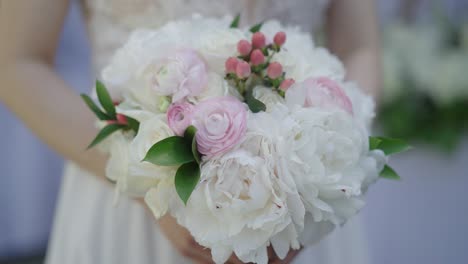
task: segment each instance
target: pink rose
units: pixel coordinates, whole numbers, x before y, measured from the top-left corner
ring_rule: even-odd
[[[319,77],[317,78],[310,78],[300,83],[297,83],[291,86],[286,92],[285,98],[288,105],[300,105],[306,107],[313,107],[336,108],[342,109],[350,114],[353,114],[353,107],[351,102],[338,83],[326,77]]]
[[[187,102],[177,103],[171,104],[167,111],[167,115],[168,125],[175,134],[179,136],[183,136],[184,132],[191,124],[192,120],[192,115],[194,107],[193,105]]]
[[[198,151],[209,158],[223,153],[232,148],[242,139],[246,132],[247,114],[246,106],[235,97],[228,96],[211,98],[201,102],[195,106],[193,118],[193,124],[197,129],[196,136]]]
[[[207,68],[204,62],[194,50],[188,49],[178,51],[164,60],[153,79],[154,83],[154,88],[159,95],[168,96],[173,96],[172,101],[176,102],[181,100],[188,96],[195,96],[201,93],[207,84],[208,77]]]

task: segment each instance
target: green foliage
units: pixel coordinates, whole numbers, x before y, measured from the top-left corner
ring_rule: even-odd
[[[459,143],[462,137],[468,130],[468,99],[461,99],[446,105],[437,104],[428,96],[418,92],[408,86],[408,90],[406,94],[401,96],[390,102],[385,103],[381,108],[378,115],[378,120],[383,130],[385,135],[404,139],[408,141],[419,142],[433,145],[442,150],[448,152],[453,151]]]
[[[369,137],[369,149],[372,150],[379,149],[383,151],[386,155],[390,155],[395,154],[406,151],[411,148],[407,143],[402,140],[398,139],[381,137]],[[380,173],[380,177],[388,179],[397,180],[401,178],[392,168],[387,165],[385,165],[383,169]]]
[[[410,146],[404,141],[400,139],[389,138],[381,137],[369,137],[369,144],[370,150],[377,149],[379,149],[383,151],[386,155],[390,155],[398,153],[403,152],[410,149]]]
[[[113,119],[117,118],[116,117],[116,110],[113,102],[106,88],[103,83],[97,80],[96,83],[96,90],[99,102],[100,102],[102,107],[103,107],[107,114],[109,116]]]
[[[115,124],[110,124],[106,126],[97,134],[97,135],[88,147],[88,149],[93,147],[118,130],[125,128],[125,125]]]
[[[240,14],[241,13],[237,14],[233,21],[231,22],[230,27],[231,28],[238,28],[239,26],[240,18]]]
[[[257,99],[253,96],[253,91],[254,87],[252,84],[247,90],[245,93],[245,99],[246,103],[251,111],[254,113],[257,113],[261,111],[266,111],[266,106],[264,103]]]
[[[128,124],[128,129],[130,129],[134,131],[136,133],[138,133],[140,124],[139,121],[136,120],[128,116],[125,116],[127,120]]]
[[[193,157],[191,144],[185,139],[182,137],[177,136],[173,136],[162,140],[153,145],[148,151],[143,161],[145,161],[161,166],[176,166],[195,161],[194,157]]]
[[[102,111],[94,102],[89,96],[85,94],[81,94],[80,96],[87,105],[94,113],[100,120],[112,120],[112,118]]]
[[[201,159],[200,154],[197,149],[196,136],[196,128],[193,126],[189,126],[186,130],[183,137],[177,136],[169,137],[158,142],[151,147],[143,161],[147,161],[160,166],[180,166],[176,172],[175,181],[175,187],[178,194],[182,201],[186,204],[190,196],[197,184],[200,178],[200,165]]]
[[[200,177],[200,168],[198,162],[192,162],[181,165],[176,173],[175,180],[175,187],[178,194],[182,201],[186,204],[192,193],[199,181]]]
[[[256,24],[249,29],[250,32],[254,33],[259,32],[262,26],[263,26],[263,22]]]
[[[398,180],[402,179],[400,177],[390,166],[386,165],[385,165],[383,169],[380,173],[380,177],[383,178],[391,180]]]
[[[197,129],[193,126],[189,126],[186,130],[184,134],[184,138],[191,144],[191,150],[194,158],[197,163],[200,164],[201,160],[200,154],[199,153],[197,149],[197,144],[195,136]]]

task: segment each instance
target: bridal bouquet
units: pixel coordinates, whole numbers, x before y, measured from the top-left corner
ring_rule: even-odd
[[[443,24],[446,26],[428,25],[409,25],[398,23],[387,26],[384,32],[384,68],[385,72],[383,104],[380,115],[380,122],[385,133],[392,136],[428,143],[445,150],[452,150],[457,146],[459,141],[468,130],[468,76],[466,72],[468,65],[468,25],[462,26],[456,26],[449,24]]]
[[[99,124],[102,129],[90,146],[99,144],[110,156],[107,166],[107,177],[115,183],[118,192],[143,197],[156,218],[170,213],[183,226],[188,229],[199,244],[210,249],[215,263],[224,263],[233,252],[244,262],[268,263],[267,247],[271,246],[281,259],[291,250],[318,241],[336,226],[343,224],[363,207],[365,190],[381,176],[394,179],[399,177],[386,163],[388,155],[404,150],[408,147],[400,140],[369,136],[368,126],[373,116],[373,101],[354,84],[344,80],[345,73],[342,64],[325,49],[315,47],[309,35],[296,28],[284,27],[277,22],[270,21],[247,28],[238,28],[239,19],[209,19],[195,16],[191,19],[171,22],[157,30],[137,30],[116,54],[102,73],[102,82],[97,82],[96,91],[100,107],[88,95],[82,97],[100,120]]]

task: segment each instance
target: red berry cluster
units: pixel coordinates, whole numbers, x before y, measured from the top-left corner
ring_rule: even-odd
[[[234,82],[241,93],[245,92],[246,84],[252,76],[260,79],[266,87],[271,87],[280,93],[280,95],[284,96],[284,92],[294,83],[294,79],[285,79],[285,74],[282,65],[277,62],[270,62],[274,54],[280,51],[286,40],[286,34],[283,32],[277,32],[273,39],[273,43],[267,45],[265,35],[261,32],[255,32],[250,41],[244,39],[239,41],[237,45],[238,56],[228,58],[225,63],[226,79]]]

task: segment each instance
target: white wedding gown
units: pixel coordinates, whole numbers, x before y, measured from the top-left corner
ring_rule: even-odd
[[[46,263],[53,264],[178,264],[191,262],[179,255],[159,230],[155,221],[140,205],[129,199],[122,198],[117,206],[113,206],[114,191],[108,184],[98,180],[73,164],[69,163],[66,168]],[[244,24],[251,24],[267,19],[277,19],[285,23],[299,25],[305,30],[310,31],[320,24],[324,11],[328,4],[328,0],[301,0],[295,1],[275,0],[94,0],[88,0],[83,6],[87,15],[95,72],[99,73],[101,68],[106,64],[112,54],[125,40],[131,30],[137,27],[145,26],[158,27],[170,20],[190,16],[193,12],[208,16],[221,16],[241,12]],[[359,220],[355,217],[352,221],[334,232],[318,244],[305,248],[293,263],[330,264],[364,264],[368,263],[366,248]]]

